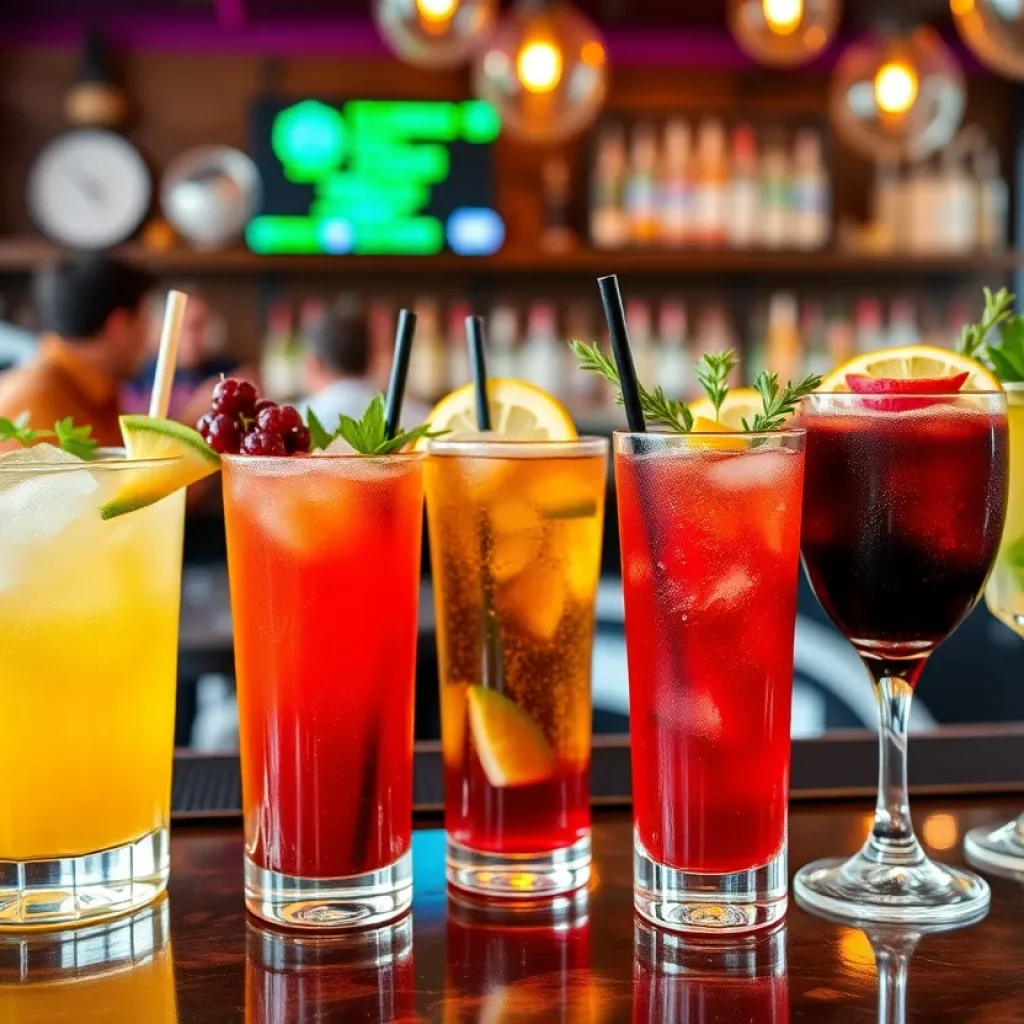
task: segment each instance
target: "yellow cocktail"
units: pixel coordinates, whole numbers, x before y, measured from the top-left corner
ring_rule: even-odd
[[[28,464],[0,459],[0,690],[5,728],[0,750],[0,926],[21,926],[106,917],[148,902],[165,887],[169,867],[167,833],[170,803],[184,490],[126,514],[118,496],[146,490],[147,482],[167,470],[167,462],[68,462]]]
[[[1002,540],[994,569],[985,592],[986,603],[990,611],[1018,634],[1024,635],[1024,384],[1005,384],[1008,408],[1010,464],[1008,508]]]

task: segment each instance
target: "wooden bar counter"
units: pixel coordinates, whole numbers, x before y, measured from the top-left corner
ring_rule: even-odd
[[[931,935],[892,928],[867,933],[816,918],[792,903],[785,926],[754,940],[692,943],[646,927],[633,914],[631,896],[631,827],[628,809],[594,812],[595,877],[588,891],[548,909],[503,912],[448,898],[443,878],[443,836],[435,817],[418,819],[414,849],[416,893],[411,918],[385,929],[338,938],[314,938],[269,930],[248,919],[242,905],[242,841],[239,826],[182,822],[173,828],[170,895],[151,910],[92,929],[21,938],[0,936],[0,1024],[119,1022],[200,1024],[406,1021],[607,1024],[620,1021],[749,1024],[806,1021],[1024,1022],[1024,882],[990,877],[994,896],[988,917],[973,926]],[[795,802],[790,820],[790,866],[856,849],[870,824],[868,799]],[[915,797],[914,811],[918,832],[931,855],[961,864],[961,836],[973,825],[1010,818],[1024,807],[1024,795],[965,798]]]

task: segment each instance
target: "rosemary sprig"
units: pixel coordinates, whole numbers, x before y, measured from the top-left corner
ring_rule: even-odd
[[[696,376],[711,402],[715,411],[715,420],[718,421],[721,407],[724,402],[729,389],[727,382],[728,375],[736,365],[737,359],[732,349],[721,352],[711,352],[705,353],[695,367]]]
[[[763,411],[755,416],[751,423],[743,419],[744,430],[758,432],[778,429],[795,410],[800,401],[820,385],[822,378],[815,374],[808,375],[796,385],[789,381],[784,388],[780,387],[777,373],[762,370],[756,377],[753,385],[762,398]]]
[[[638,389],[642,411],[646,417],[678,433],[688,433],[693,427],[693,416],[684,403],[667,397],[660,385],[651,392],[638,383]],[[577,358],[581,369],[597,373],[616,388],[618,404],[623,404],[619,373],[614,361],[595,344],[589,345],[577,340],[571,340],[569,344]]]

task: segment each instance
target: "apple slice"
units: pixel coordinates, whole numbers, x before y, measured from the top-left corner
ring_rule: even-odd
[[[468,717],[473,743],[489,783],[496,788],[523,786],[543,781],[553,776],[555,759],[550,745],[537,725],[524,710],[508,697],[493,689],[473,684],[467,691]]]

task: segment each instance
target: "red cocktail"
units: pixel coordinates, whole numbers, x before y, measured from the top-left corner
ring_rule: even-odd
[[[581,890],[576,895],[523,904],[476,901],[453,893],[449,903],[447,925],[446,1021],[518,1021],[530,1019],[580,1021],[595,1019],[595,990],[591,977],[587,893]],[[457,1008],[464,1005],[468,1012],[463,1016]]]
[[[779,918],[785,910],[785,862],[794,630],[804,461],[802,431],[783,431],[754,435],[616,435],[616,465],[628,652],[638,910],[652,919],[676,928],[757,927]]]
[[[709,941],[691,942],[636,922],[634,939],[633,1024],[664,1024],[669,1021],[701,1024],[790,1024],[785,928],[781,928],[754,939],[714,943]]]
[[[879,791],[873,830],[862,851],[847,861],[819,861],[798,871],[794,886],[802,903],[841,917],[894,922],[946,923],[974,918],[988,906],[989,887],[975,875],[936,864],[925,857],[912,828],[906,786],[907,724],[912,694],[928,656],[967,616],[982,592],[997,553],[1005,514],[1008,472],[1006,402],[1002,392],[957,392],[908,398],[895,394],[818,393],[805,400],[800,416],[807,429],[807,475],[802,547],[808,579],[827,613],[861,656],[874,682],[882,719]]]
[[[290,925],[337,926],[386,920],[405,910],[411,898],[410,847],[414,679],[422,513],[422,458],[416,454],[380,458],[341,456],[274,458],[230,457],[224,459],[225,506],[238,687],[246,846],[247,904],[259,916]]]

